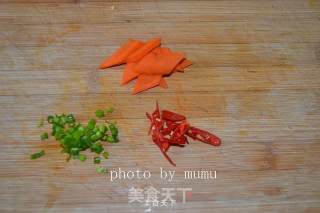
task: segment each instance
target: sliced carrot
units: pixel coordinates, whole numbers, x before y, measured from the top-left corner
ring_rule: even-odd
[[[184,61],[180,61],[182,62],[180,63],[176,66],[175,71],[184,72],[184,69],[193,64],[192,63],[192,62],[186,59],[182,60]]]
[[[127,60],[127,62],[138,62],[140,60],[150,52],[154,49],[160,46],[161,44],[161,39],[159,38],[154,38],[156,39],[152,39],[147,42],[140,48],[129,56]]]
[[[168,89],[168,86],[166,80],[162,77],[159,83],[159,86],[166,89],[167,87]]]
[[[138,41],[140,42],[136,44],[135,49],[136,50],[134,50],[128,54],[125,60],[125,63],[128,63],[128,58],[133,54],[142,48],[145,44],[144,42]]]
[[[138,93],[154,87],[158,85],[159,85],[160,81],[162,77],[161,75],[152,75],[142,74],[140,75],[139,75],[136,83],[134,88],[132,92],[132,94],[136,94]]]
[[[141,74],[167,75],[171,73],[184,58],[185,57],[183,53],[176,52],[172,52],[171,49],[158,47],[147,55],[140,61],[139,61],[135,67],[136,72],[140,73]]]
[[[169,88],[164,77],[169,75],[173,72],[177,72],[178,71],[183,72],[186,67],[190,66],[192,62],[186,59],[184,54],[180,52],[174,52],[167,48],[160,47],[161,43],[161,38],[154,38],[144,43],[140,41],[131,39],[109,57],[104,60],[100,66],[100,68],[106,68],[122,64],[126,64],[123,74],[121,82],[122,85],[126,84],[136,78],[138,78],[132,93],[135,94],[159,85],[161,88]]]
[[[121,84],[122,85],[124,85],[128,83],[132,80],[136,78],[139,74],[133,71],[135,70],[133,69],[136,64],[137,63],[127,63],[123,73]]]
[[[126,62],[128,56],[133,53],[135,52],[143,46],[143,43],[139,41],[130,39],[130,40],[120,48],[113,54],[102,62],[100,66],[101,69],[107,68],[113,66],[122,64]]]

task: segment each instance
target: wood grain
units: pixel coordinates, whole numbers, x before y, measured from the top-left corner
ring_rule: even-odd
[[[177,196],[178,204],[172,208],[155,208],[152,212],[308,212],[320,212],[320,174],[319,170],[320,142],[320,0],[285,0],[259,1],[255,0],[173,1],[103,1],[97,0],[83,1],[61,0],[0,0],[0,203],[0,212],[144,212],[146,208],[128,203],[128,188],[133,187],[192,187],[192,196],[185,204],[181,204],[182,196]],[[125,170],[149,170],[152,174],[151,180],[119,180],[111,183],[108,176],[97,175],[91,160],[83,163],[76,161],[66,162],[57,143],[51,140],[45,143],[39,142],[39,134],[49,128],[36,129],[39,119],[53,113],[74,113],[81,122],[85,122],[94,115],[95,109],[114,105],[117,111],[109,118],[118,122],[121,134],[121,143],[107,146],[112,158],[102,163],[111,170],[120,167]],[[177,73],[168,78],[169,89],[156,88],[135,96],[130,95],[133,82],[126,86],[119,86],[123,66],[101,71],[96,68],[102,60],[130,37],[145,40],[156,36],[163,37],[163,45],[185,52],[195,64],[184,73]],[[223,145],[217,148],[193,141],[186,148],[171,148],[169,154],[177,164],[176,168],[171,167],[147,135],[148,123],[144,113],[153,110],[157,99],[162,107],[185,114],[192,124],[216,133],[223,139]],[[185,180],[183,171],[190,170],[217,170],[218,178],[213,181]],[[158,178],[160,166],[166,169],[174,169],[177,175],[171,183]],[[47,155],[36,161],[29,160],[29,154],[44,148]]]

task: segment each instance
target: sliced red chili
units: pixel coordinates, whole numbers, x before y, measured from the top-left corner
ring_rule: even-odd
[[[216,136],[213,134],[201,129],[194,127],[190,127],[188,131],[186,133],[188,136],[196,140],[203,141],[201,142],[207,143],[212,145],[217,146],[221,145],[221,139]]]
[[[177,128],[178,124],[176,124],[173,122],[169,121],[165,121],[165,124],[166,128],[163,128],[162,133],[162,134],[167,135],[171,134],[172,132],[173,131]]]
[[[178,124],[174,122],[169,120],[165,120],[165,123],[167,127],[176,127]]]
[[[174,140],[171,141],[171,144],[174,145],[185,145],[187,142],[187,138],[183,135],[179,137],[174,139]]]
[[[166,110],[162,110],[162,118],[165,120],[173,121],[174,122],[186,120],[186,117],[182,115]]]
[[[150,121],[149,135],[151,133],[153,142],[157,145],[165,157],[172,165],[177,166],[166,153],[171,145],[176,146],[182,147],[189,143],[187,136],[191,137],[192,139],[201,141],[218,147],[221,143],[221,139],[213,134],[206,131],[189,125],[186,120],[186,117],[182,115],[166,110],[160,111],[159,106],[157,102],[155,111],[151,115],[148,113],[145,114]]]
[[[177,139],[184,135],[188,130],[189,128],[189,124],[188,124],[185,122],[184,122],[180,124],[175,128],[175,131],[174,129],[172,136],[173,134],[174,139]]]
[[[148,131],[148,134],[149,136],[154,125],[153,120],[150,114],[147,112],[146,115],[148,119],[149,119],[151,123]]]
[[[173,166],[177,166],[176,165],[172,160],[167,154],[167,153],[161,150],[166,159],[171,163],[169,164],[172,164]]]
[[[154,119],[158,119],[156,118],[161,119],[161,116],[159,106],[157,101],[156,104],[156,108],[154,112],[153,111],[152,116]]]

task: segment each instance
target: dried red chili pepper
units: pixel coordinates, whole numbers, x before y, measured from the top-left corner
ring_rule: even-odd
[[[147,118],[151,121],[149,130],[149,134],[152,134],[152,138],[153,142],[157,145],[165,157],[171,164],[175,166],[175,164],[167,154],[167,152],[171,145],[178,146],[182,147],[189,143],[186,136],[188,136],[195,140],[198,140],[211,145],[218,146],[221,144],[221,140],[213,134],[195,127],[190,126],[187,122],[185,116],[166,110],[160,111],[159,106],[157,101],[155,110],[152,114],[146,113]]]

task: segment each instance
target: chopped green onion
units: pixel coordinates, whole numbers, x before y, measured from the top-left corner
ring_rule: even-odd
[[[60,123],[60,118],[57,116],[56,115],[53,119],[53,123],[58,124]]]
[[[37,159],[43,156],[44,154],[45,156],[45,154],[44,150],[42,150],[38,152],[30,155],[30,158],[33,159]]]
[[[82,154],[79,154],[79,160],[83,162],[84,161],[87,159],[86,155]]]
[[[95,126],[93,130],[94,133],[98,132],[99,130],[97,126]]]
[[[115,110],[114,109],[113,107],[110,107],[104,111],[106,111],[106,113],[111,113]]]
[[[95,133],[95,136],[99,139],[101,139],[103,137],[103,133],[99,131]]]
[[[90,138],[93,142],[97,142],[95,141],[99,140],[98,136],[95,134],[91,136]]]
[[[118,143],[119,142],[119,138],[118,137],[114,137],[114,143]]]
[[[77,148],[74,147],[70,149],[70,154],[75,155],[79,155],[80,150],[81,149]]]
[[[118,128],[114,125],[116,124],[111,123],[109,124],[109,128],[111,132],[111,133],[113,136],[117,136],[118,134]]]
[[[95,119],[91,119],[88,123],[88,124],[87,128],[93,130],[94,129],[96,124],[96,120]]]
[[[67,118],[63,113],[60,117],[59,115],[60,119],[60,123],[61,125],[65,125],[67,122]]]
[[[109,154],[106,150],[105,152],[102,153],[104,154],[102,154],[105,159],[108,159],[109,158]]]
[[[52,124],[53,123],[53,119],[54,117],[50,115],[50,116],[47,117],[47,120],[49,124]]]
[[[100,124],[98,128],[101,133],[103,134],[107,131],[107,127],[103,124]]]
[[[110,135],[108,137],[107,135],[106,141],[110,143],[114,143],[115,141],[114,137]]]
[[[67,123],[74,123],[75,122],[75,118],[74,118],[73,114],[69,114],[67,117]]]
[[[104,135],[101,140],[103,141],[107,141],[108,136],[106,135]]]
[[[95,112],[96,116],[96,117],[101,118],[105,116],[104,111],[100,109],[99,109]]]
[[[96,170],[97,173],[102,174],[107,172],[107,169],[103,167],[97,167]]]
[[[91,148],[90,146],[91,151],[96,153],[99,154],[104,150],[103,146],[99,143],[96,143],[92,144]]]
[[[85,130],[85,129],[81,124],[78,128],[79,131],[84,132]]]
[[[107,141],[113,143],[118,141],[118,130],[115,124],[105,121],[108,125],[104,124],[106,123],[97,124],[97,120],[93,119],[90,119],[86,126],[76,121],[75,117],[71,114],[62,114],[58,115],[56,114],[54,115],[49,115],[47,118],[48,123],[51,124],[51,135],[59,142],[62,149],[60,153],[64,153],[68,154],[67,161],[71,159],[78,159],[81,161],[85,161],[87,158],[87,156],[81,153],[88,149],[100,156],[94,158],[94,163],[97,164],[101,162],[102,156],[106,159],[110,158],[108,151],[104,151],[104,147],[102,146],[101,141]],[[114,110],[110,107],[107,111],[99,110],[96,111],[96,116],[101,119],[106,113],[110,113]],[[36,159],[44,155],[44,149],[39,152],[33,154],[29,157],[32,159]],[[41,140],[49,139],[49,134],[46,132],[40,136]],[[100,173],[106,172],[106,168],[101,167],[96,169]],[[41,123],[42,124],[38,126],[43,126],[43,118]]]
[[[99,157],[94,157],[94,164],[100,164],[101,160],[101,158]]]
[[[42,134],[41,135],[40,137],[42,141],[48,139],[49,137],[47,132],[45,132]]]

